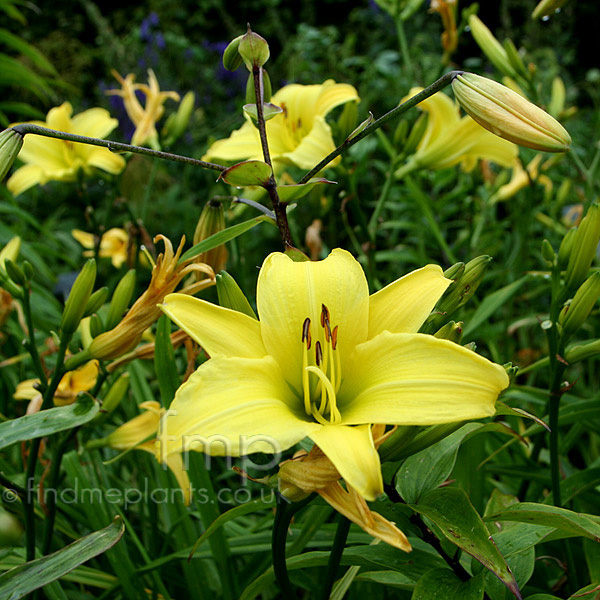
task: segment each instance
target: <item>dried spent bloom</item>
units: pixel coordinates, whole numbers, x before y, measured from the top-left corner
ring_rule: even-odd
[[[124,229],[118,228],[111,228],[102,235],[98,255],[102,258],[110,258],[114,267],[118,269],[125,263],[128,257],[129,235]],[[94,257],[95,238],[94,234],[75,229],[71,231],[72,236],[87,250],[82,253],[84,257]]]
[[[99,335],[93,340],[88,349],[91,356],[104,360],[117,358],[133,349],[141,340],[145,330],[153,324],[162,313],[158,305],[162,303],[166,295],[170,294],[187,274],[197,271],[207,274],[208,278],[198,282],[183,290],[184,293],[192,293],[214,284],[214,272],[208,265],[195,263],[190,265],[192,258],[179,264],[179,259],[181,255],[185,241],[183,237],[177,251],[173,252],[173,247],[169,239],[162,235],[157,235],[153,241],[163,240],[165,248],[164,253],[159,255],[153,269],[150,283],[147,289],[136,301],[122,320],[112,329]]]
[[[19,157],[26,164],[18,169],[7,181],[8,190],[16,196],[37,184],[42,185],[51,180],[62,181],[75,181],[79,170],[89,174],[93,168],[98,168],[112,174],[118,174],[125,166],[125,159],[106,148],[29,134],[24,137]],[[73,116],[71,103],[65,102],[61,106],[53,108],[49,111],[45,122],[31,121],[32,124],[68,133],[91,137],[104,138],[114,130],[118,123],[104,108],[92,108]]]
[[[135,145],[143,145],[147,144],[154,148],[159,148],[158,135],[156,124],[161,118],[164,112],[164,102],[169,98],[178,102],[180,98],[179,93],[172,91],[160,91],[159,84],[153,70],[148,69],[148,84],[135,84],[135,74],[130,73],[124,78],[115,70],[110,71],[121,85],[121,89],[109,90],[105,93],[112,95],[117,95],[123,98],[126,111],[129,117],[136,127],[131,143]],[[143,107],[136,95],[137,90],[141,91],[147,98]]]

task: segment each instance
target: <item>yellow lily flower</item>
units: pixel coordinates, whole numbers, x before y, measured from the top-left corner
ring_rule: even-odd
[[[111,228],[103,234],[100,242],[99,257],[109,257],[114,267],[118,269],[125,263],[128,257],[129,237],[128,233],[124,229],[118,228]],[[72,236],[87,250],[83,252],[83,256],[88,257],[93,257],[95,243],[94,234],[75,229],[71,231]]]
[[[519,152],[516,145],[493,134],[482,127],[469,116],[460,117],[459,106],[443,93],[437,93],[417,105],[429,114],[426,130],[417,147],[417,151],[410,158],[408,162],[395,172],[395,176],[399,178],[408,173],[419,168],[440,169],[448,168],[461,163],[464,170],[469,171],[475,167],[479,159],[486,159],[505,167],[513,166]],[[420,92],[423,88],[412,88],[406,99]]]
[[[104,439],[111,448],[124,451],[133,448],[155,454],[155,439],[146,439],[158,432],[157,431],[161,416],[164,411],[159,403],[155,401],[145,401],[138,406],[145,411],[119,427]],[[166,463],[173,473],[183,493],[185,504],[189,506],[191,499],[191,488],[189,478],[184,468],[181,454],[171,454],[167,459]]]
[[[98,361],[93,360],[86,363],[77,369],[67,372],[60,381],[54,396],[54,404],[57,406],[63,406],[71,404],[75,401],[79,392],[88,391],[93,388],[96,383],[98,372]],[[27,412],[37,412],[41,405],[42,397],[36,385],[40,383],[40,379],[31,379],[20,382],[17,386],[13,398],[17,400],[30,400],[31,409]]]
[[[336,83],[330,79],[319,85],[308,85],[292,84],[285,86],[272,96],[270,102],[282,108],[283,112],[266,122],[267,137],[272,160],[276,170],[285,164],[293,164],[303,169],[311,168],[335,149],[331,130],[324,117],[334,108],[350,101],[359,102],[359,97],[353,85]],[[219,140],[212,144],[202,159],[208,161],[220,161],[263,160],[263,156],[258,129],[253,125],[249,116],[245,115],[246,122],[227,139]],[[339,156],[329,166],[339,165]]]
[[[547,192],[551,190],[553,185],[551,180],[547,175],[539,174],[539,165],[541,161],[542,155],[538,153],[529,163],[525,169],[519,159],[516,160],[513,169],[511,179],[508,183],[500,187],[490,198],[490,202],[494,203],[508,199],[512,197],[522,189],[536,182],[543,186]]]
[[[37,184],[44,184],[50,180],[63,181],[75,181],[78,170],[83,169],[87,175],[95,167],[113,174],[119,173],[125,166],[124,158],[105,148],[30,134],[25,136],[19,158],[27,164],[16,171],[7,182],[7,189],[16,196]],[[73,110],[70,103],[66,102],[60,106],[53,108],[49,111],[45,122],[32,121],[33,124],[68,133],[99,138],[104,138],[114,130],[118,123],[107,111],[101,108],[89,109],[72,117]]]
[[[162,462],[173,453],[194,449],[217,455],[237,456],[254,452],[276,453],[291,447],[308,435],[331,461],[343,479],[362,496],[371,501],[382,493],[382,476],[370,424],[430,425],[493,416],[496,397],[510,383],[503,368],[455,343],[416,333],[450,282],[437,265],[429,265],[403,277],[369,297],[367,280],[360,265],[347,251],[337,249],[321,262],[294,262],[281,252],[268,255],[260,271],[257,288],[257,305],[260,321],[238,312],[178,293],[167,296],[161,309],[211,355],[179,389],[158,435],[157,456]]]
[[[164,112],[164,102],[169,98],[179,102],[180,98],[179,93],[172,91],[160,91],[159,84],[153,70],[148,69],[148,84],[135,84],[135,74],[130,73],[124,78],[115,70],[111,71],[114,77],[118,80],[122,87],[120,90],[107,90],[106,94],[122,96],[124,102],[124,106],[129,117],[136,127],[131,143],[135,145],[142,145],[147,144],[154,148],[159,149],[158,135],[156,124],[161,118]],[[145,106],[142,106],[136,95],[137,90],[142,91],[146,97]]]

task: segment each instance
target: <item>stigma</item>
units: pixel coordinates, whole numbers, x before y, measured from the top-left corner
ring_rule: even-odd
[[[311,320],[307,317],[304,321],[302,327],[303,360],[302,369],[302,381],[304,408],[306,413],[322,424],[337,424],[341,422],[341,415],[337,406],[337,395],[341,382],[341,366],[339,352],[337,347],[338,325],[332,328],[330,312],[326,306],[322,303],[320,319],[320,330],[315,332],[316,342],[312,345]]]

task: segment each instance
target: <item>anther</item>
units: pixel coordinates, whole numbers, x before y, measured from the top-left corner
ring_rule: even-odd
[[[311,323],[310,318],[307,317],[304,321],[303,323],[302,330],[302,342],[307,344],[307,349],[310,349],[311,345],[311,341],[310,326]]]
[[[338,327],[337,324],[331,333],[332,345],[332,349],[335,350],[337,345],[337,337],[338,331]]]
[[[325,327],[325,323],[329,323],[330,319],[330,314],[328,308],[323,304],[322,303],[321,320],[321,327]]]
[[[315,351],[317,367],[321,365],[323,359],[323,355],[321,345],[319,341],[317,341],[316,344],[316,349]]]

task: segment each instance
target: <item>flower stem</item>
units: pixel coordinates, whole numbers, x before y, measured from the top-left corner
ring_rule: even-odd
[[[432,84],[408,100],[393,109],[375,121],[355,136],[348,138],[300,179],[299,184],[305,183],[325,167],[333,160],[343,152],[385,124],[449,85],[456,76],[462,73],[462,71],[450,71],[441,77]]]
[[[340,520],[337,527],[332,549],[327,566],[327,571],[324,585],[321,589],[321,600],[328,600],[331,593],[337,572],[345,546],[351,523],[348,519],[340,514]]]
[[[28,123],[22,123],[11,128],[24,136],[31,133],[32,134],[79,143],[105,147],[112,151],[129,152],[145,155],[181,163],[190,164],[208,169],[219,171],[226,170],[225,166],[175,154],[127,144],[63,132],[54,130]]]
[[[262,68],[254,65],[252,74],[253,74],[255,93],[257,112],[257,121],[263,154],[264,160],[272,169],[272,163],[269,150],[266,129],[266,123],[264,118],[263,101],[264,96],[263,91],[262,77],[263,75]],[[289,225],[286,210],[286,205],[281,202],[278,195],[276,181],[272,172],[269,180],[265,187],[271,201],[282,240],[285,249],[293,247]]]

